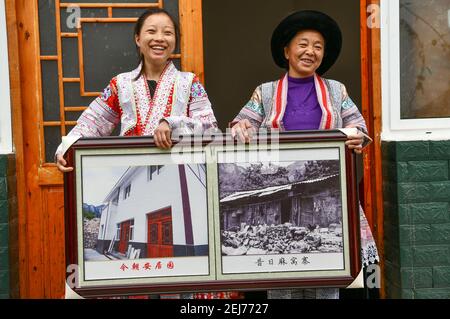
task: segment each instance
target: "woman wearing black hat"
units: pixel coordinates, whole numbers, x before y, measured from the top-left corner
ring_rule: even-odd
[[[326,14],[315,11],[299,11],[289,16],[282,21],[273,32],[271,43],[272,56],[277,65],[288,71],[280,80],[263,84],[257,87],[250,100],[242,109],[234,120],[235,124],[232,128],[232,134],[244,142],[249,142],[253,131],[261,127],[285,130],[298,130],[356,128],[356,132],[348,136],[346,144],[349,148],[360,154],[365,146],[371,142],[364,119],[356,106],[348,95],[344,85],[340,82],[320,77],[336,62],[340,52],[342,43],[342,37],[340,29],[336,22]],[[371,231],[364,214],[361,209],[361,235],[362,259],[365,266],[375,262],[379,259]],[[291,291],[285,291],[282,295],[277,295],[271,290],[272,297],[287,297],[339,298],[338,289],[297,290],[293,296]]]

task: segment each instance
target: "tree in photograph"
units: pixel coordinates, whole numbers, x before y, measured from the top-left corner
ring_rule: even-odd
[[[266,179],[267,186],[277,186],[289,184],[289,182],[290,182],[288,177],[289,173],[286,167],[281,166],[280,165],[275,173],[268,176],[270,178]]]
[[[264,177],[261,172],[263,166],[262,162],[257,164],[252,164],[248,167],[247,167],[243,173],[243,177],[245,188],[248,190],[252,190],[264,187],[265,186]]]
[[[339,174],[339,161],[335,160],[325,160],[317,161],[307,161],[305,164],[305,171],[302,180],[310,180],[329,176]]]

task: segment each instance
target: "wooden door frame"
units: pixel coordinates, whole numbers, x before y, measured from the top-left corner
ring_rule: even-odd
[[[22,108],[21,77],[20,70],[19,41],[19,25],[16,14],[16,0],[5,0],[5,6],[7,29],[8,50],[11,104],[11,109],[13,140],[13,145],[15,154],[17,193],[17,211],[15,215],[10,217],[10,254],[11,276],[10,280],[11,294],[11,298],[20,298],[23,285],[27,282],[28,273],[24,272],[26,265],[25,253],[27,248],[26,244],[18,239],[22,238],[26,229],[26,219],[24,217],[26,213],[26,197],[24,159],[24,154]]]
[[[121,251],[121,244],[122,246],[124,242],[126,242],[125,246],[125,251],[124,253],[126,254],[130,240],[129,236],[130,234],[131,220],[127,220],[120,223],[120,235],[117,252],[119,253],[123,253]],[[124,236],[123,235],[125,234],[126,235],[125,237],[129,237],[127,238],[123,238]],[[128,226],[126,227],[123,226]],[[125,230],[126,228],[126,232]]]
[[[29,54],[35,52],[34,31],[36,27],[34,18],[25,18],[33,6],[28,2],[28,7],[23,0],[6,0],[6,16],[8,28],[8,39],[12,98],[13,132],[13,138],[16,160],[17,190],[18,204],[18,221],[17,225],[18,239],[18,255],[19,259],[18,274],[19,297],[25,298],[38,297],[33,291],[31,282],[39,289],[43,288],[40,280],[37,278],[41,272],[42,259],[37,255],[35,262],[30,262],[29,253],[34,249],[41,253],[40,240],[31,243],[30,233],[41,221],[28,212],[27,207],[33,207],[34,192],[31,192],[29,182],[30,173],[29,169],[31,164],[29,159],[24,154],[35,151],[38,144],[31,140],[27,140],[25,136],[31,125],[27,127],[24,123],[38,123],[36,115],[29,112],[22,112],[22,105],[35,102],[32,92],[34,87],[32,79],[36,78],[35,65],[36,57]],[[31,177],[31,184],[36,184],[35,180]],[[30,65],[25,71],[23,65]],[[28,89],[22,91],[22,87]]]
[[[181,60],[181,66],[183,70],[195,73],[199,78],[202,83],[204,83],[204,60],[203,39],[202,0],[179,0],[180,24],[181,41],[180,45],[182,54],[183,56]],[[183,58],[184,57],[189,57],[189,59]]]
[[[18,207],[17,220],[17,236],[19,265],[17,271],[17,283],[19,292],[13,297],[30,298],[62,298],[64,294],[64,279],[59,272],[56,276],[49,271],[49,267],[55,267],[63,273],[65,268],[64,252],[58,252],[57,260],[49,260],[48,256],[49,244],[46,230],[57,218],[56,231],[63,232],[62,216],[48,215],[46,211],[42,211],[44,197],[41,187],[44,180],[47,188],[51,191],[51,187],[63,187],[63,175],[58,172],[55,165],[42,163],[40,144],[42,136],[42,119],[38,113],[24,108],[41,105],[40,54],[38,8],[38,2],[27,0],[5,0],[10,71],[13,131],[13,139],[16,161]],[[203,61],[202,0],[179,0],[180,22],[182,36],[181,43],[182,57],[181,62],[183,70],[195,72],[202,81],[204,74]],[[58,210],[63,210],[62,205]]]
[[[360,0],[360,7],[361,51],[361,78],[362,100],[362,113],[366,121],[369,134],[373,139],[373,143],[369,145],[363,155],[364,171],[364,210],[371,226],[377,245],[380,257],[381,274],[384,274],[384,257],[383,198],[382,164],[381,143],[382,115],[381,82],[381,35],[379,26],[368,28],[368,22],[369,16],[377,18],[380,24],[380,0]],[[384,286],[384,276],[381,276],[381,297],[385,297]],[[371,12],[367,12],[370,5],[373,5]]]

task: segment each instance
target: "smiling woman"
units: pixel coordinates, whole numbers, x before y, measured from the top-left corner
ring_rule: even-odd
[[[278,129],[283,131],[304,130],[325,130],[343,128],[356,128],[356,132],[348,135],[346,143],[347,147],[360,155],[364,147],[371,142],[364,119],[342,83],[321,77],[324,73],[328,71],[336,61],[340,53],[342,44],[342,34],[340,28],[334,19],[320,11],[305,10],[293,13],[281,21],[273,32],[271,42],[271,51],[274,62],[280,67],[286,69],[287,73],[279,80],[263,84],[257,87],[250,100],[242,109],[233,121],[232,134],[244,142],[249,142],[254,131],[259,128]],[[374,240],[364,214],[360,209],[361,243],[361,259],[366,267],[379,259]],[[308,289],[291,292],[285,291],[269,291],[269,297],[273,298],[294,297],[302,298],[335,299],[339,298],[339,290],[334,288],[312,290]]]
[[[322,62],[324,55],[324,51],[325,41],[323,37],[319,32],[312,30],[306,30],[298,33],[284,49],[285,57],[288,62],[289,60],[289,75],[293,78],[299,78],[313,76],[316,69],[318,69]]]
[[[77,124],[67,136],[74,137],[97,137],[110,135],[117,124],[121,124],[120,136],[154,136],[156,145],[160,148],[167,149],[172,146],[171,137],[172,133],[175,129],[178,134],[202,134],[205,129],[213,129],[217,127],[216,120],[209,100],[205,90],[195,74],[188,72],[179,72],[170,58],[174,51],[178,40],[178,28],[173,18],[164,9],[149,9],[140,16],[136,24],[134,37],[140,58],[140,64],[136,69],[130,72],[120,74],[113,78],[100,96],[94,100],[78,119]],[[58,170],[65,172],[72,171],[72,167],[66,167],[61,145],[56,152]],[[195,108],[190,106],[195,103]]]
[[[147,13],[142,15],[138,20],[135,27],[135,42],[140,54],[141,62],[144,62],[141,73],[146,75],[147,80],[154,80],[158,81],[160,75],[171,55],[174,51],[178,40],[178,28],[174,20],[169,15],[163,14],[152,14],[152,11],[148,11]]]

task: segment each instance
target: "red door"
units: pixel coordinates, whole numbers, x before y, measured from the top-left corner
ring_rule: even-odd
[[[130,228],[131,221],[128,221],[121,223],[120,230],[120,234],[119,249],[118,247],[119,253],[125,254],[127,252],[128,244],[129,240]]]
[[[173,239],[172,218],[171,209],[167,208],[159,211],[148,214],[148,258],[173,257]]]

